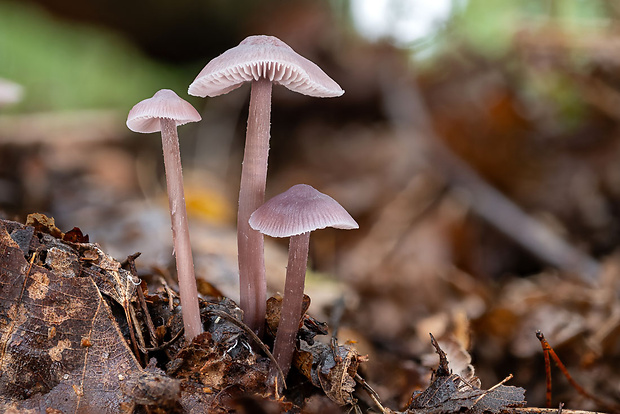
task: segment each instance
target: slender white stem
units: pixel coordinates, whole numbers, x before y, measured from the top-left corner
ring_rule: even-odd
[[[290,368],[295,347],[297,333],[300,327],[305,280],[309,247],[310,231],[300,235],[292,236],[289,242],[289,251],[287,271],[280,319],[275,341],[273,354],[285,377],[287,375]]]
[[[161,119],[161,130],[163,151],[172,230],[181,305],[186,339],[191,341],[195,336],[202,333],[202,329],[192,255],[187,215],[184,194],[181,160],[176,124],[174,120],[168,119]]]
[[[240,305],[244,312],[244,322],[261,337],[264,329],[266,306],[266,285],[263,242],[263,235],[249,226],[249,217],[264,201],[266,182],[270,132],[271,95],[272,83],[266,79],[261,79],[252,83],[246,139],[240,186],[238,218],[237,224],[238,238],[238,253],[240,288]]]

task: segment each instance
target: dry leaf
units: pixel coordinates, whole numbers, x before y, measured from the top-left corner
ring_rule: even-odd
[[[0,313],[2,320],[0,327],[0,409],[76,412],[94,411],[100,413],[131,412],[136,404],[149,404],[165,396],[174,399],[176,381],[165,377],[155,371],[144,371],[136,361],[116,323],[108,304],[94,280],[83,273],[79,261],[79,252],[61,241],[45,233],[33,233],[28,244],[24,236],[31,232],[18,223],[3,220],[0,225]],[[107,257],[93,264],[100,269],[109,267],[114,260]],[[111,272],[99,274],[102,279]],[[20,243],[13,241],[13,233]],[[153,387],[155,383],[164,387]],[[26,259],[30,255],[30,264]]]

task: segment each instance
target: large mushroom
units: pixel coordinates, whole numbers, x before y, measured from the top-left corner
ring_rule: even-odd
[[[185,201],[177,126],[202,120],[199,114],[189,103],[182,99],[174,92],[168,89],[162,89],[152,97],[136,104],[130,111],[126,122],[129,129],[135,132],[148,133],[161,131],[162,143],[173,238],[173,244],[175,253],[181,305],[186,339],[190,341],[202,331],[194,269]]]
[[[305,184],[298,184],[269,200],[255,211],[248,221],[252,228],[270,237],[290,237],[288,262],[281,314],[276,336],[273,354],[284,375],[288,373],[295,347],[296,337],[300,324],[308,254],[310,233],[315,230],[330,227],[341,229],[358,229],[358,224],[340,204],[332,198]]]
[[[344,93],[340,86],[322,71],[318,66],[298,54],[290,47],[274,36],[249,36],[237,46],[210,61],[199,74],[187,90],[190,95],[205,97],[225,94],[239,87],[245,82],[252,82],[244,156],[241,177],[237,226],[240,287],[240,305],[244,312],[244,322],[261,335],[264,325],[266,301],[266,284],[262,235],[249,227],[248,222],[251,213],[259,207],[264,201],[266,183],[270,130],[271,94],[272,84],[280,84],[295,92],[316,97],[337,97]]]

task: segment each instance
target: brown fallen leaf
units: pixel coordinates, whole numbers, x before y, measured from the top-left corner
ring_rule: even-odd
[[[522,388],[513,386],[498,385],[500,386],[486,392],[482,398],[478,400],[470,411],[477,414],[490,413],[496,414],[514,407],[524,407],[526,403],[524,395],[526,391]]]
[[[85,236],[83,233],[78,227],[74,227],[73,229],[65,233],[62,237],[63,240],[66,241],[74,243],[88,243],[89,241],[89,236],[86,234]]]
[[[431,383],[427,389],[413,396],[407,408],[407,412],[422,412],[426,414],[437,413],[449,413],[463,411],[471,409],[474,405],[476,399],[483,395],[483,391],[472,387],[456,374],[451,374],[447,376],[439,376]]]
[[[97,274],[102,280],[113,274],[120,279],[127,277],[119,264],[101,252],[87,276],[82,270],[79,250],[49,234],[39,232],[15,222],[0,220],[0,401],[0,411],[16,410],[20,411],[80,413],[87,412],[110,413],[132,412],[135,406],[156,403],[173,404],[178,397],[178,381],[164,376],[155,369],[143,370],[134,357],[117,325],[109,305],[97,283],[90,275]],[[117,294],[120,287],[111,289]],[[112,288],[115,283],[111,282],[106,285]],[[95,250],[97,245],[88,245]],[[86,341],[90,346],[81,346]],[[50,229],[44,226],[38,230]]]
[[[498,414],[509,408],[525,406],[525,390],[519,387],[499,385],[487,390],[483,390],[476,385],[456,374],[451,373],[446,354],[439,346],[432,334],[431,341],[440,359],[439,366],[434,372],[432,381],[428,388],[421,392],[414,393],[406,409],[405,413],[428,414],[444,414],[456,412],[463,412],[479,414],[488,413]]]
[[[64,234],[55,224],[55,220],[44,215],[40,213],[32,213],[27,216],[26,226],[34,227],[34,230],[38,232],[46,233],[58,238],[62,238]]]
[[[301,340],[299,349],[296,349],[293,362],[294,366],[316,386],[323,390],[330,400],[340,405],[355,404],[357,400],[353,395],[354,389],[356,384],[355,379],[360,363],[365,362],[367,357],[359,355],[355,349],[348,345],[338,345],[335,349],[325,344],[316,341],[312,346]]]

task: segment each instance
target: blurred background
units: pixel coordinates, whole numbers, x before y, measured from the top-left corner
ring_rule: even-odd
[[[48,213],[65,232],[76,225],[118,260],[140,250],[139,268],[174,272],[160,136],[131,133],[124,124],[130,107],[163,88],[172,89],[198,109],[204,121],[179,128],[197,275],[229,296],[236,298],[236,206],[249,94],[248,85],[219,98],[203,99],[187,96],[187,87],[207,62],[253,33],[274,35],[317,64],[347,92],[338,99],[314,99],[274,87],[268,198],[298,183],[307,183],[337,199],[360,223],[360,231],[323,230],[313,234],[307,290],[313,301],[312,314],[327,321],[341,311],[339,340],[355,340],[360,352],[370,355],[364,375],[390,408],[402,409],[414,390],[425,387],[435,362],[427,333],[432,332],[448,350],[453,366],[473,364],[486,389],[513,372],[511,384],[525,387],[530,406],[544,405],[544,363],[534,331],[541,328],[578,382],[610,401],[620,401],[620,319],[618,251],[620,230],[620,2],[613,0],[434,0],[380,0],[150,1],[0,0],[0,208],[5,218],[23,221],[29,212]],[[270,290],[282,291],[286,260],[286,240],[269,240],[266,253]],[[554,373],[554,401],[569,402],[568,408],[601,409],[572,390],[559,373]]]

